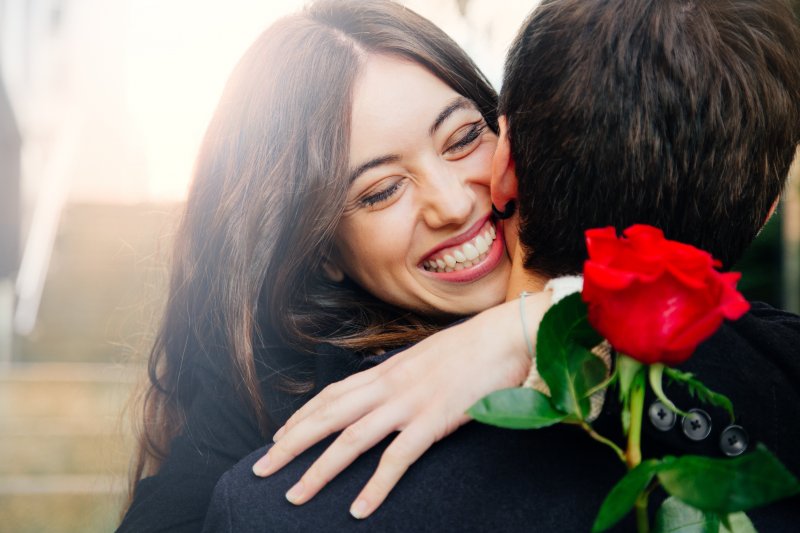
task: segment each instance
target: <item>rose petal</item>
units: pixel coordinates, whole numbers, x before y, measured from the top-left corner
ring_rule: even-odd
[[[637,280],[637,275],[632,273],[628,273],[599,264],[591,261],[586,261],[584,268],[584,279],[589,281],[590,292],[594,286],[613,291],[624,289]]]
[[[699,272],[696,270],[686,270],[681,268],[681,265],[671,264],[666,267],[670,274],[676,278],[681,284],[696,290],[702,290],[708,288],[709,284],[705,274],[705,272]]]
[[[715,333],[722,323],[723,319],[721,312],[719,310],[715,310],[710,313],[688,324],[686,328],[679,334],[672,339],[665,346],[665,351],[670,354],[668,359],[666,356],[662,361],[669,365],[675,365],[681,363],[690,357],[696,349],[698,345]]]
[[[750,303],[736,290],[736,285],[741,276],[741,273],[721,273],[722,285],[721,310],[725,318],[732,320],[737,320],[750,310]]]
[[[664,240],[664,234],[662,230],[646,224],[634,224],[623,231],[623,235],[630,239],[647,238],[659,240]]]
[[[596,229],[586,231],[586,244],[589,258],[593,261],[605,264],[610,264],[618,252],[619,247],[615,229],[612,227]]]

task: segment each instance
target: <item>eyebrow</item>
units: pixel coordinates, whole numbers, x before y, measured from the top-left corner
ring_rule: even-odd
[[[446,119],[456,111],[461,109],[468,108],[474,109],[474,105],[472,101],[462,96],[458,96],[446,107],[444,108],[436,118],[429,130],[430,135],[433,136]]]
[[[400,160],[400,155],[385,155],[373,159],[361,165],[350,174],[349,183],[353,183],[361,174],[373,168],[390,163],[394,163]]]
[[[462,96],[458,96],[451,101],[438,115],[429,129],[429,133],[432,137],[448,117],[458,110],[468,108],[474,109],[475,107],[472,101]],[[352,184],[360,175],[371,169],[385,164],[394,163],[401,159],[399,155],[391,154],[377,157],[361,165],[351,172],[348,182]]]

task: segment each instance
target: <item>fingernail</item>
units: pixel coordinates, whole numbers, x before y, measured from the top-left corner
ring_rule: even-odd
[[[286,493],[286,497],[288,501],[294,504],[299,504],[299,498],[303,495],[304,489],[303,481],[299,481]]]
[[[285,432],[285,426],[281,426],[273,436],[273,442],[277,442],[283,435]]]
[[[269,467],[270,461],[269,455],[266,455],[261,458],[253,465],[252,470],[255,475],[260,477],[264,477],[268,475],[269,471]]]
[[[357,499],[353,504],[350,509],[350,513],[354,518],[358,519],[362,519],[366,517],[367,513],[367,502],[362,499]]]

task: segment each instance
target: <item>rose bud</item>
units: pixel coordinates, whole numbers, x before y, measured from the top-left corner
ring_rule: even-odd
[[[585,262],[583,297],[588,306],[590,323],[618,351],[646,364],[661,363],[674,366],[688,359],[699,344],[717,330],[724,318],[735,320],[748,311],[750,305],[736,289],[740,273],[722,273],[717,270],[721,265],[706,252],[685,244],[665,239],[662,230],[646,225],[634,225],[624,231],[624,237],[618,238],[613,227],[588,230],[586,236],[589,259]]]

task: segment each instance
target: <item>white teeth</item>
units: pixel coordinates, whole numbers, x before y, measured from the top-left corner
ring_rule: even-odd
[[[423,268],[426,270],[440,273],[458,271],[476,265],[485,259],[490,248],[496,237],[496,231],[493,225],[487,222],[485,229],[472,240],[462,245],[458,248],[453,249],[448,253],[436,259],[427,260],[422,263]]]
[[[488,244],[482,235],[479,235],[475,240],[475,246],[480,254],[487,252],[489,248]]]

